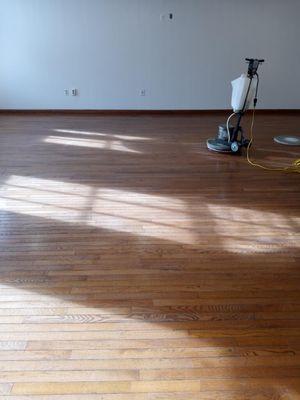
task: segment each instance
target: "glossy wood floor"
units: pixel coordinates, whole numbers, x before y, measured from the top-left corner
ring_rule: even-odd
[[[0,393],[3,400],[269,400],[300,399],[300,347],[299,176],[257,170],[247,164],[245,158],[209,153],[205,147],[205,139],[214,135],[218,124],[224,121],[225,115],[180,116],[2,115],[0,119],[0,251]],[[300,115],[266,115],[257,116],[255,156],[265,163],[286,164],[298,156],[296,149],[273,144],[273,135],[288,133],[299,134]]]

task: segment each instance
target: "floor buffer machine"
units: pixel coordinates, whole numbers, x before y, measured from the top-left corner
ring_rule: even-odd
[[[231,103],[233,112],[229,117],[226,124],[220,125],[216,139],[207,139],[207,145],[208,149],[217,152],[235,154],[240,154],[243,147],[248,148],[249,144],[249,140],[244,137],[241,122],[242,118],[248,109],[252,107],[256,108],[259,82],[259,76],[257,72],[259,65],[263,63],[264,59],[259,59],[247,58],[246,61],[248,64],[248,70],[247,74],[243,74],[232,82],[232,96]],[[234,116],[238,118],[235,126],[229,124]]]

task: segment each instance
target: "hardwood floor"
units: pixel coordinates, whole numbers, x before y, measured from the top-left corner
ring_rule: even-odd
[[[3,400],[244,400],[300,399],[300,350],[299,175],[260,171],[248,165],[244,158],[210,153],[205,149],[205,139],[215,135],[217,125],[225,120],[225,115],[173,116],[17,115],[0,115],[0,372],[0,393]],[[286,164],[300,155],[295,149],[272,143],[273,135],[288,133],[299,134],[300,115],[257,115],[255,157],[266,163]]]

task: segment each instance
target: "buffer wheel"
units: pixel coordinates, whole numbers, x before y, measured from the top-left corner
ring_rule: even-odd
[[[237,141],[235,141],[231,143],[231,151],[235,153],[237,153],[239,151],[240,147]]]

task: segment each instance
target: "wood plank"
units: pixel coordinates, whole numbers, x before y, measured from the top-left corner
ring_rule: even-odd
[[[190,348],[207,347],[211,346],[213,347],[234,346],[236,343],[234,338],[225,338],[210,338],[210,340],[198,338],[183,338],[175,339],[171,338],[163,339],[136,339],[94,340],[81,340],[77,341],[73,339],[70,341],[66,340],[64,341],[54,340],[30,341],[27,343],[26,350],[79,350],[83,349],[85,350],[106,349],[157,348],[175,348],[182,347]],[[282,337],[273,341],[278,345],[289,346],[288,338]],[[271,337],[269,337],[262,341],[266,346]]]
[[[163,393],[190,392],[198,392],[213,390],[213,385],[218,390],[241,390],[248,385],[250,389],[258,389],[262,390],[271,385],[289,385],[290,389],[298,390],[300,387],[299,378],[294,378],[282,379],[278,380],[270,378],[254,379],[241,379],[237,380],[229,379],[217,379],[215,382],[211,380],[187,380],[153,381],[117,382],[85,382],[27,383],[16,383],[13,387],[11,394],[20,394],[35,395],[46,394],[57,395],[83,393],[81,394],[124,393],[149,393],[150,391]]]
[[[295,396],[294,392],[292,391],[281,393],[275,389],[269,388],[262,390],[256,389],[252,390],[228,391],[219,391],[201,392],[201,400],[252,400],[257,397],[261,400],[273,400],[275,395],[277,400],[285,400],[289,396]],[[44,395],[26,396],[18,395],[2,396],[2,400],[28,400],[32,399],[37,400],[149,400],[149,393],[120,393],[116,394],[110,393],[112,394],[88,394],[66,395]],[[193,392],[153,393],[152,391],[151,396],[151,400],[175,400],[182,400],[183,398],[186,400],[199,400],[199,393]]]
[[[112,371],[108,370],[87,370],[54,371],[50,370],[46,371],[35,371],[1,372],[0,378],[0,382],[20,383],[21,382],[48,382],[46,383],[55,382],[67,382],[65,381],[75,382],[84,380],[84,382],[119,381],[131,381],[139,379],[139,372],[132,370],[116,370]]]
[[[84,382],[60,382],[55,383],[18,383],[14,384],[11,392],[12,394],[31,395],[41,395],[47,394],[54,395],[75,394],[79,393],[83,394],[106,393],[131,393],[131,387],[130,382],[92,382],[88,383]]]
[[[85,359],[78,360],[72,359],[56,360],[10,361],[5,362],[1,367],[1,371],[18,371],[18,367],[23,371],[33,371],[38,367],[40,371],[82,371],[86,370],[90,371],[95,370],[142,370],[155,369],[159,370],[180,369],[185,369],[185,370],[197,368],[208,369],[228,368],[265,367],[300,367],[300,356],[280,356],[274,355],[267,357],[262,356],[250,357],[225,357],[227,356],[220,357],[178,358],[175,365],[173,358],[154,359],[150,360],[146,358],[122,359],[85,360]]]

